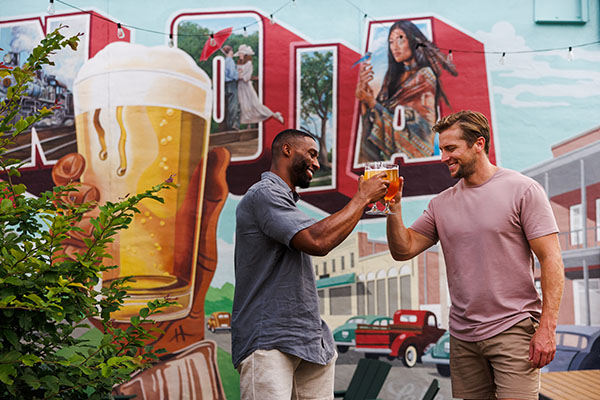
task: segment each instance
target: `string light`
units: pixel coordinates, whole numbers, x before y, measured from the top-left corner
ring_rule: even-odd
[[[506,54],[504,51],[499,59],[499,64],[501,65],[505,65],[505,58]]]
[[[92,11],[80,8],[68,3],[63,0],[49,0],[48,10],[48,14],[54,14],[55,10],[55,1],[68,7],[89,15],[95,18],[98,18],[110,23],[114,23],[114,21],[101,15],[93,13]],[[549,48],[534,50],[527,50],[507,52],[503,52],[499,60],[500,64],[504,64],[506,55],[509,54],[526,54],[548,52],[560,50],[564,50],[564,47]],[[456,49],[450,50],[439,46],[439,50],[448,50],[448,59],[452,53],[483,54],[495,54],[499,52],[489,52],[474,50],[464,50]],[[577,47],[583,47],[593,45],[600,44],[600,40],[569,46],[567,58],[570,60],[574,59],[573,49]],[[287,0],[283,5],[269,15],[270,24],[275,24],[274,15],[290,4],[296,5],[297,0]],[[165,32],[129,25],[125,25],[130,29],[138,30],[163,35],[171,35]],[[364,17],[364,21],[371,17],[350,1],[344,0],[349,4],[358,10]],[[248,36],[247,26],[233,29],[233,31],[238,31],[242,30],[244,37]],[[118,36],[121,40],[125,38],[125,33],[122,28],[118,28]],[[209,35],[193,34],[188,35],[203,38],[209,38]],[[388,22],[379,22],[375,19],[374,22],[383,24]],[[254,21],[251,25],[258,23]]]
[[[169,35],[168,47],[173,48],[174,46],[173,34],[171,32]]]
[[[570,46],[568,50],[567,60],[569,61],[573,61],[574,59],[574,54],[572,46]]]
[[[448,52],[447,60],[450,62],[453,62],[453,56],[452,49],[449,49]]]
[[[125,33],[120,23],[117,23],[117,37],[120,39],[124,39],[125,37]]]
[[[216,41],[214,37],[214,34],[211,34],[210,37],[210,46],[214,47],[215,45],[216,47]]]

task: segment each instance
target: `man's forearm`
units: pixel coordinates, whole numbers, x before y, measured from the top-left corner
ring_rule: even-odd
[[[317,255],[325,255],[334,248],[344,241],[358,223],[368,202],[363,196],[357,195],[352,198],[348,204],[339,211],[320,221],[308,228],[308,232],[314,243],[314,251],[305,250],[308,254]]]
[[[404,225],[399,207],[393,211],[397,214],[388,216],[387,221],[386,228],[388,244],[392,257],[397,260],[406,260],[412,258],[410,254],[411,242],[411,236],[409,231]]]
[[[560,255],[544,260],[540,260],[541,270],[541,285],[543,301],[540,326],[548,329],[555,330],[557,324],[558,316],[564,285],[564,268]]]

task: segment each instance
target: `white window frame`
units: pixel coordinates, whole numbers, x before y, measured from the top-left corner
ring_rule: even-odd
[[[582,204],[577,204],[569,207],[569,211],[570,243],[573,246],[583,245],[583,223]]]

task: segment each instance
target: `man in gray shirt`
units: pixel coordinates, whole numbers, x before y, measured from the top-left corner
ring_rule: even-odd
[[[342,242],[352,231],[360,219],[366,206],[381,199],[385,195],[389,181],[385,180],[385,173],[381,173],[368,180],[359,179],[357,193],[340,211],[318,222],[309,217],[296,207],[299,197],[295,190],[297,186],[307,189],[315,171],[319,168],[317,143],[310,134],[289,128],[278,134],[271,147],[272,161],[270,171],[262,174],[262,179],[251,187],[239,204],[236,211],[235,271],[236,278],[232,322],[232,360],[239,372],[242,399],[332,399],[336,353],[331,332],[326,324],[320,317],[317,293],[310,255],[323,256]]]

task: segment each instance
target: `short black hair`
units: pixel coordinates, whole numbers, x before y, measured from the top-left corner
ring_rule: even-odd
[[[285,143],[289,143],[303,137],[308,137],[312,139],[317,143],[318,142],[314,135],[308,132],[300,130],[294,129],[286,129],[277,134],[272,143],[271,150],[271,155],[272,159],[276,159],[281,152],[282,147]]]

